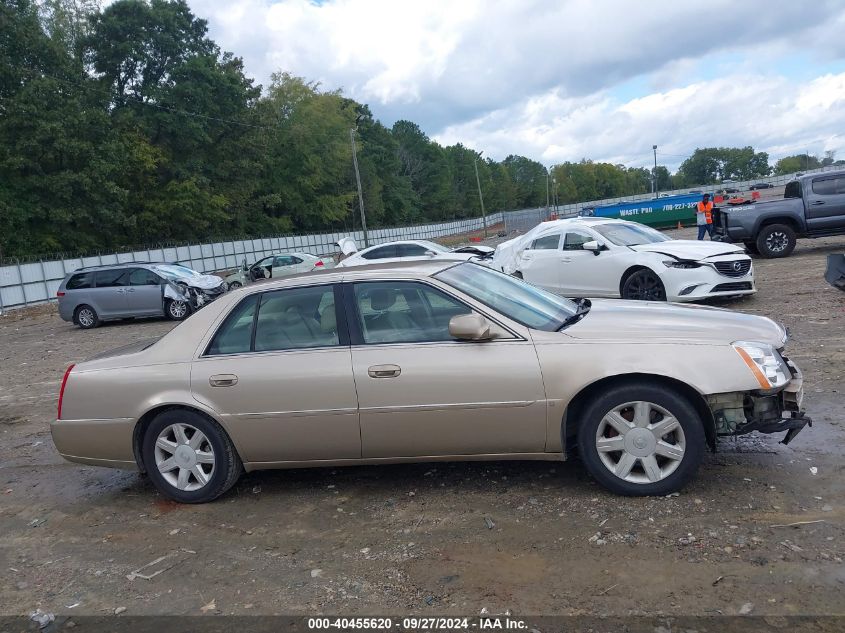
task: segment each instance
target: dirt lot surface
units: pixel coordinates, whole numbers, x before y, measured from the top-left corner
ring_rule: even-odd
[[[817,422],[786,448],[769,435],[722,442],[717,454],[707,456],[697,479],[677,497],[632,499],[609,495],[588,478],[579,463],[524,462],[408,465],[251,473],[217,503],[184,507],[166,501],[138,474],[69,464],[57,456],[47,427],[55,412],[59,380],[66,365],[101,351],[170,330],[167,321],[119,322],[86,332],[60,320],[52,306],[0,316],[0,578],[0,614],[27,614],[37,609],[58,614],[292,614],[455,613],[584,614],[845,614],[845,467],[845,295],[824,283],[825,254],[845,250],[843,238],[799,242],[795,255],[784,260],[755,260],[759,291],[753,298],[724,304],[729,308],[770,316],[788,325],[792,338],[787,351],[805,371],[808,413]],[[140,573],[152,578],[127,577],[157,559]],[[690,238],[692,228],[672,233]],[[800,527],[775,527],[800,522]]]

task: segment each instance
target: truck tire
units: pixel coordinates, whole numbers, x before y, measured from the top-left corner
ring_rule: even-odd
[[[791,254],[795,247],[796,243],[796,237],[795,232],[790,226],[783,224],[772,224],[763,227],[756,238],[756,245],[760,255],[766,258],[778,258],[785,257]]]

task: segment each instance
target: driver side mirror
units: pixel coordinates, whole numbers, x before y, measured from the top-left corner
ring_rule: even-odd
[[[435,257],[436,255],[436,253],[434,251],[430,250],[426,250],[424,254],[427,256],[431,257]]]
[[[582,248],[585,250],[593,252],[594,255],[598,256],[602,250],[606,250],[606,247],[602,244],[595,240],[593,240],[583,243]]]
[[[449,332],[452,337],[459,340],[478,341],[485,341],[490,340],[494,337],[491,331],[491,323],[483,316],[476,314],[465,314],[453,316],[450,320],[449,325]]]

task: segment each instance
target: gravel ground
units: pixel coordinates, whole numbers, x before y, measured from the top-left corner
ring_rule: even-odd
[[[608,615],[845,614],[845,548],[843,544],[845,423],[842,392],[845,387],[845,295],[823,282],[825,254],[845,250],[843,238],[800,242],[794,256],[784,260],[755,260],[759,290],[755,297],[722,305],[775,318],[791,328],[790,356],[805,370],[808,414],[817,422],[786,448],[767,436],[721,442],[717,454],[707,456],[697,479],[677,497],[630,499],[609,495],[588,478],[579,463],[517,462],[407,465],[251,473],[218,503],[183,507],[160,498],[147,479],[135,474],[70,464],[57,457],[48,429],[63,368],[99,351],[168,331],[173,324],[163,321],[119,322],[86,332],[61,321],[51,306],[0,316],[0,573],[0,614],[27,614],[37,609],[58,614],[280,614],[477,613]],[[671,232],[689,238],[694,229]]]

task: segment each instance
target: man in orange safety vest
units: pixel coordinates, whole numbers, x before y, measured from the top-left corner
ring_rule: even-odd
[[[709,194],[705,193],[702,198],[702,201],[697,203],[696,213],[698,229],[698,240],[703,240],[706,232],[709,235],[711,240],[713,235],[712,212],[714,206],[710,199]]]

